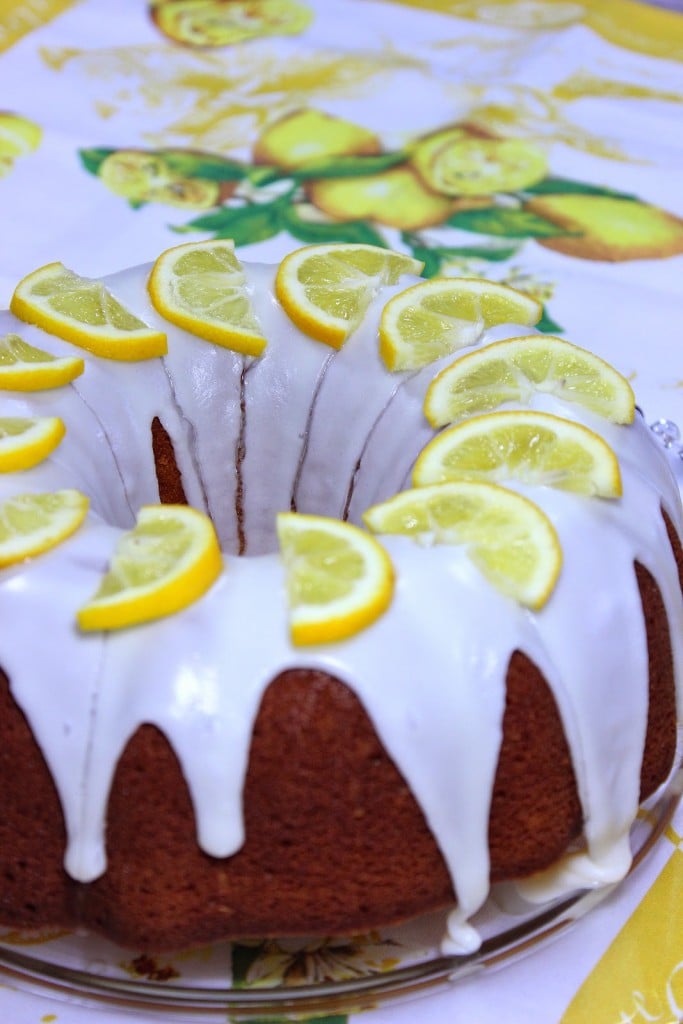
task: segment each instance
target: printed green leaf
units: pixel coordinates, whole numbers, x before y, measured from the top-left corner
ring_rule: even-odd
[[[492,206],[487,208],[460,211],[452,215],[446,223],[450,226],[477,233],[510,238],[551,237],[572,234],[552,222],[530,211],[519,208],[511,208]]]
[[[576,194],[609,196],[638,201],[638,197],[630,193],[626,193],[603,186],[597,185],[560,178],[546,178],[522,190],[528,194]]]
[[[90,148],[78,150],[78,155],[85,169],[90,173],[98,176],[100,167],[105,158],[117,150],[110,148]]]
[[[387,243],[379,233],[366,222],[362,220],[345,222],[312,221],[301,217],[295,206],[289,206],[282,209],[280,219],[282,227],[298,240],[308,244],[320,244],[334,242],[369,244],[383,247],[387,247]]]
[[[310,162],[287,173],[302,181],[323,178],[353,177],[376,174],[405,162],[406,156],[402,151],[365,156],[334,156]]]
[[[552,319],[547,312],[547,307],[544,306],[541,318],[536,325],[536,329],[540,332],[554,334],[563,333],[564,328]]]
[[[236,181],[241,180],[247,175],[247,168],[238,162],[209,154],[203,154],[174,150],[159,150],[155,153],[163,158],[170,170],[181,177],[190,178],[199,178],[217,181]]]

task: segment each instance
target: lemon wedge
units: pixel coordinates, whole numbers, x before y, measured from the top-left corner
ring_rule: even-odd
[[[331,243],[304,247],[289,253],[281,262],[277,272],[275,284],[277,298],[293,323],[304,333],[337,349],[341,347],[349,335],[358,325],[373,298],[384,285],[396,283],[403,274],[420,275],[423,263],[405,254],[371,245]]]
[[[164,617],[185,608],[203,595],[216,580],[222,568],[222,557],[213,525],[208,517],[193,508],[182,505],[151,505],[140,508],[135,528],[120,537],[109,567],[92,599],[78,611],[77,620],[82,630],[107,630],[121,628]]]
[[[75,490],[66,489],[54,492],[20,494],[0,503],[0,567],[8,566],[45,552],[56,546],[74,533],[82,523],[87,513],[89,503],[87,497]]]
[[[84,361],[78,357],[56,357],[27,343],[18,334],[10,333],[0,337],[0,389],[30,392],[50,389],[65,386],[84,372]]]
[[[58,446],[65,434],[64,422],[58,417],[0,417],[0,472],[10,472],[28,469],[42,462]]]
[[[383,309],[379,331],[381,357],[390,371],[403,371],[419,368],[462,347],[475,343],[486,329],[502,323],[514,323],[532,326],[540,320],[543,311],[542,304],[530,295],[503,284],[475,278],[432,278],[409,288],[390,299]]]
[[[280,547],[286,570],[291,636],[296,646],[338,641],[353,635],[371,624],[386,610],[392,600],[394,575],[392,563],[385,549],[367,532],[353,525],[326,517],[296,513],[280,513],[276,522]]]
[[[555,586],[563,562],[560,543],[552,523],[537,505],[513,491],[492,483],[477,481],[457,481],[404,491],[385,502],[369,509],[362,515],[366,524],[374,533],[406,535],[423,544],[451,544],[464,546],[470,558],[496,588],[526,606],[538,610],[546,603]]]
[[[149,279],[148,288],[153,305],[162,316],[179,327],[219,345],[247,355],[258,356],[263,352],[267,343],[251,303],[248,284],[243,269],[234,252],[234,243],[230,240],[209,240],[189,243],[166,250],[156,260]]]
[[[166,335],[149,327],[120,303],[101,282],[81,277],[59,263],[55,262],[35,270],[19,282],[10,301],[10,309],[19,319],[35,325],[96,355],[114,360],[137,361],[163,355],[167,349]]]
[[[428,443],[417,458],[413,472],[413,486],[429,485],[456,479],[486,479],[493,482],[513,480],[565,489],[585,495],[612,498],[620,497],[622,490],[619,463],[613,450],[601,436],[584,426],[554,415],[526,410],[491,413],[471,418],[445,430]]]
[[[565,340],[553,336],[538,334],[499,341],[462,356],[433,379],[425,395],[424,410],[429,423],[436,428],[455,422],[472,414],[488,412],[509,401],[528,402],[535,391],[549,393],[561,399],[576,403],[613,422],[624,424],[632,422],[635,408],[634,394],[629,382],[616,369],[596,355]]]

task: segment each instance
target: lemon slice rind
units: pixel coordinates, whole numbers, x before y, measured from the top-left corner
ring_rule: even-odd
[[[57,357],[25,342],[19,335],[11,333],[0,337],[0,390],[9,390],[25,392],[41,391],[63,386],[71,382],[84,372],[85,364],[81,357]]]
[[[488,412],[509,401],[528,402],[535,392],[546,392],[562,400],[579,404],[597,415],[616,423],[627,424],[634,420],[635,401],[632,387],[624,376],[601,357],[566,340],[549,335],[538,334],[501,340],[463,355],[435,376],[425,394],[424,407],[426,418],[433,427],[438,428],[457,421],[469,415]]]
[[[610,446],[599,434],[582,424],[547,413],[528,410],[508,410],[474,416],[442,431],[423,448],[415,462],[412,481],[416,487],[440,483],[455,479],[484,479],[493,482],[518,481],[534,485],[543,485],[571,491],[591,497],[616,498],[623,492],[618,458]]]
[[[57,261],[32,271],[18,283],[10,302],[10,310],[18,318],[74,344],[99,357],[122,361],[140,361],[164,355],[167,350],[167,335],[146,325],[120,303],[101,282],[80,277]],[[82,311],[81,317],[75,317],[70,310],[74,306]]]
[[[389,606],[393,593],[394,571],[389,555],[377,540],[359,527],[335,519],[299,513],[282,513],[277,516],[276,525],[285,570],[289,609],[289,625],[292,642],[297,646],[336,642],[349,638],[373,623]]]
[[[549,518],[534,502],[511,490],[489,482],[460,480],[400,492],[386,502],[370,507],[363,515],[364,523],[375,533],[409,536],[422,545],[445,544],[461,545],[486,578],[501,592],[533,610],[539,610],[546,604],[557,582],[562,567],[562,553],[559,538]]]
[[[260,356],[268,345],[250,301],[247,281],[241,266],[234,254],[234,243],[230,240],[207,240],[187,243],[165,250],[156,260],[148,280],[148,289],[151,300],[158,313],[171,323],[195,335],[218,345],[249,356]],[[233,306],[237,314],[232,317],[228,315]],[[192,264],[199,264],[196,270],[192,270]]]
[[[0,503],[0,567],[4,568],[41,554],[55,547],[74,533],[85,519],[89,505],[88,497],[75,490],[65,489],[57,492],[29,493],[17,495]]]
[[[135,527],[120,537],[109,567],[93,597],[77,611],[78,626],[85,631],[120,629],[168,616],[184,609],[205,594],[219,576],[222,568],[222,555],[213,525],[208,517],[188,505],[144,505],[139,511]]]
[[[542,316],[542,304],[530,295],[506,285],[479,278],[445,278],[432,278],[416,284],[391,298],[383,309],[379,330],[379,351],[388,370],[396,372],[418,369],[461,348],[476,343],[487,328],[504,323],[517,323],[532,327]]]
[[[303,333],[338,350],[361,321],[373,298],[384,285],[396,283],[403,274],[419,275],[424,267],[423,263],[404,253],[365,244],[331,243],[301,247],[285,256],[278,268],[275,281],[276,297],[289,318]]]
[[[45,460],[60,443],[66,432],[62,419],[58,417],[0,417],[0,473],[20,471],[29,469]]]

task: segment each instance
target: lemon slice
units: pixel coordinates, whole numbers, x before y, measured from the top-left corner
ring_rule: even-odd
[[[518,480],[533,484],[542,484],[591,496],[614,498],[622,495],[621,477],[617,457],[605,440],[587,427],[550,414],[525,410],[491,413],[471,418],[445,430],[428,443],[417,458],[413,472],[413,486],[434,484],[456,479]]]
[[[381,355],[388,369],[394,371],[416,369],[477,340],[485,329],[504,323],[517,323],[532,327],[540,320],[543,311],[542,304],[532,296],[503,284],[475,278],[432,278],[405,290],[388,301],[383,310],[379,330]]]
[[[522,604],[537,610],[548,600],[560,573],[562,558],[560,543],[553,525],[543,511],[531,501],[512,491],[498,485],[479,481],[458,481],[400,492],[388,501],[367,510],[362,518],[374,533],[406,535],[423,544],[451,544],[464,546],[469,556],[493,585]]]
[[[84,630],[109,630],[133,625],[169,615],[186,607],[203,595],[216,580],[222,568],[222,557],[213,525],[208,517],[193,508],[182,505],[151,505],[140,508],[135,528],[120,537],[109,567],[92,599],[79,610],[77,616],[79,626]]]
[[[17,334],[11,333],[0,337],[0,389],[26,392],[43,390],[65,386],[84,372],[84,361],[77,357],[56,357],[27,343]]]
[[[87,497],[75,490],[67,489],[55,492],[21,494],[0,503],[0,567],[5,567],[42,553],[56,546],[75,532],[85,518],[89,503]]]
[[[166,335],[146,325],[119,302],[100,281],[82,278],[56,261],[34,271],[19,282],[11,299],[10,309],[19,319],[37,326],[99,356],[116,360],[136,361],[163,355],[167,349]]]
[[[261,355],[267,343],[251,304],[248,285],[241,265],[234,253],[234,243],[230,240],[210,240],[189,243],[168,249],[159,256],[154,265],[148,283],[149,294],[157,311],[169,321],[190,332],[224,347],[252,356]]]
[[[592,353],[560,338],[539,334],[499,341],[473,352],[465,354],[435,377],[425,394],[424,411],[429,423],[436,428],[455,422],[472,414],[488,412],[509,401],[528,402],[535,391],[550,393],[561,399],[576,403],[613,422],[624,424],[633,422],[635,407],[634,394],[629,382],[611,365]]]
[[[276,525],[282,555],[286,568],[292,640],[297,646],[337,641],[355,634],[375,621],[389,606],[393,592],[393,567],[387,552],[374,538],[360,528],[338,520],[319,516],[295,513],[282,513],[277,516]]]
[[[359,323],[373,298],[384,285],[396,283],[403,274],[420,274],[425,264],[405,254],[371,245],[333,243],[303,247],[289,254],[280,262],[275,283],[277,296],[286,313],[297,327],[311,337],[338,349]]]
[[[28,469],[42,462],[58,446],[65,434],[65,425],[59,417],[0,417],[0,472],[10,472]]]

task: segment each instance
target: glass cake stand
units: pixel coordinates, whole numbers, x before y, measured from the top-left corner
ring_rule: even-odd
[[[504,965],[558,936],[608,896],[615,887],[578,891],[542,908],[509,898],[509,886],[494,890],[489,901],[473,921],[484,940],[475,955],[443,956],[438,947],[445,928],[445,914],[432,914],[386,931],[340,939],[288,939],[256,941],[249,944],[224,943],[173,956],[137,954],[90,935],[73,933],[0,931],[0,975],[17,988],[53,998],[77,999],[79,1004],[128,1010],[176,1021],[247,1020],[268,1017],[269,1021],[354,1012],[418,996],[452,984],[479,971]],[[656,845],[671,818],[683,790],[683,768],[642,809],[632,831],[633,871]]]

